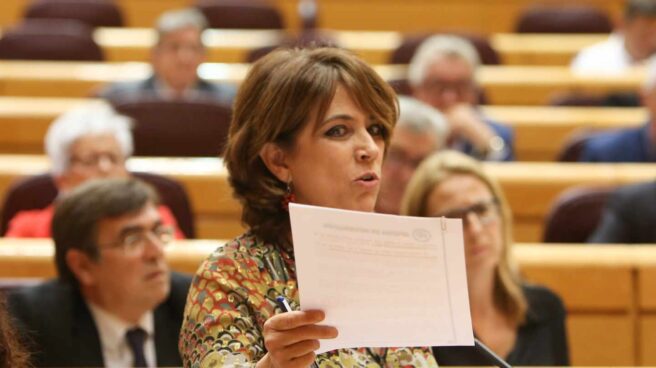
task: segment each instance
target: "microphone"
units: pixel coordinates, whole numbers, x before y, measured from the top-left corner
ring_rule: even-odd
[[[512,366],[496,354],[488,347],[476,338],[474,338],[475,345],[474,346],[476,350],[480,353],[491,363],[495,366],[502,368],[512,368]]]
[[[473,346],[433,346],[432,350],[439,365],[442,366],[493,366],[501,368],[511,368],[511,365],[501,358],[488,347],[475,337]]]

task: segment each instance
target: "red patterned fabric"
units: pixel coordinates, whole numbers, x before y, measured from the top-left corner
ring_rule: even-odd
[[[5,237],[24,238],[47,238],[51,237],[51,221],[54,214],[54,206],[52,205],[45,208],[36,210],[19,211],[12,219],[9,224]],[[178,240],[186,238],[179,228],[175,219],[168,207],[159,205],[158,210],[164,224],[171,225],[175,227],[175,236]]]
[[[180,351],[185,367],[215,367],[254,366],[265,354],[262,332],[264,322],[273,315],[282,312],[276,304],[275,298],[282,295],[289,300],[293,310],[298,310],[298,294],[295,265],[292,252],[260,241],[249,232],[213,252],[203,263],[196,274],[188,296],[179,344]],[[318,355],[316,362],[319,367],[438,367],[429,348],[358,348],[337,350]]]

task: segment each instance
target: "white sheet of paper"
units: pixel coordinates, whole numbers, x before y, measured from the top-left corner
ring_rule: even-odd
[[[399,347],[461,345],[474,345],[468,297],[464,256],[464,246],[461,220],[452,219],[409,217],[341,210],[290,203],[290,213],[301,310],[324,310],[327,319],[320,324],[335,326],[339,332],[337,339],[321,340],[321,347],[317,353],[343,348],[364,347]]]

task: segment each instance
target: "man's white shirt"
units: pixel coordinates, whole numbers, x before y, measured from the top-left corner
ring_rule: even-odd
[[[133,355],[127,342],[126,335],[127,331],[136,327],[139,327],[145,331],[147,335],[144,344],[144,353],[148,367],[157,367],[154,337],[154,316],[152,311],[144,315],[136,326],[126,322],[88,301],[88,305],[98,330],[105,367],[112,368],[123,368],[133,366]]]

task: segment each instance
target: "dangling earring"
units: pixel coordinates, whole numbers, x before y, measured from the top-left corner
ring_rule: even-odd
[[[288,211],[290,201],[291,202],[295,202],[296,200],[295,193],[294,195],[291,183],[291,179],[287,184],[286,193],[282,198],[281,202],[282,208],[286,211]]]

